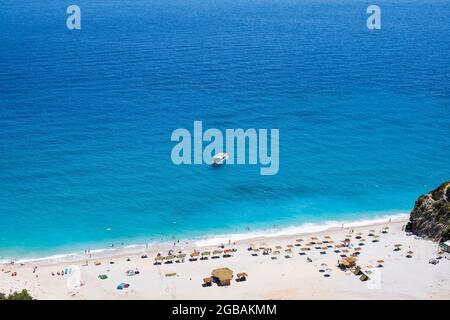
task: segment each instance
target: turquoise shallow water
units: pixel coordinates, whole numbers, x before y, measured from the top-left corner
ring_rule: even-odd
[[[311,222],[367,219],[394,212],[410,210],[416,197],[450,178],[448,158],[450,147],[450,79],[450,3],[446,1],[378,1],[382,11],[382,31],[368,31],[365,25],[367,1],[243,1],[132,1],[77,1],[82,11],[82,31],[68,31],[65,26],[65,6],[51,1],[6,1],[2,6],[0,18],[0,258],[45,255],[87,248],[99,248],[122,242],[126,244],[199,237],[209,234],[240,233],[256,229],[279,228]],[[274,176],[260,176],[258,166],[174,166],[170,160],[172,130],[182,127],[192,129],[194,120],[202,120],[205,128],[280,128],[280,172]]]

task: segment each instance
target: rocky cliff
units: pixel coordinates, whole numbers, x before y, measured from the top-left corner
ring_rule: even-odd
[[[450,239],[450,181],[448,181],[439,186],[438,188],[425,195],[420,196],[416,201],[413,209],[410,215],[410,221],[407,226],[407,230],[421,237],[438,241],[446,241]]]

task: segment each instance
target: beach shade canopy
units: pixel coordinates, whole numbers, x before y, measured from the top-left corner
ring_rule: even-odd
[[[217,268],[219,269],[214,269],[211,274],[212,276],[213,277],[218,280],[221,285],[229,285],[231,280],[233,276],[233,272],[231,269],[227,268]]]
[[[213,254],[216,255],[222,254],[223,251],[221,250],[215,250],[214,249]]]
[[[211,286],[212,282],[212,278],[210,277],[206,277],[208,278],[204,278],[203,281],[205,286]]]
[[[244,272],[239,272],[241,273],[237,273],[237,278],[241,281],[247,280],[246,279],[248,276],[248,274]]]
[[[206,252],[202,252],[201,255],[204,256],[210,255],[210,251],[204,251]]]
[[[352,257],[348,257],[341,259],[339,262],[340,265],[342,265],[347,268],[351,268],[351,267],[355,266],[356,262],[356,258]]]
[[[164,260],[164,257],[162,256],[156,256],[155,259],[155,261],[160,261]]]
[[[191,257],[195,257],[199,256],[199,252],[194,252],[190,254]]]

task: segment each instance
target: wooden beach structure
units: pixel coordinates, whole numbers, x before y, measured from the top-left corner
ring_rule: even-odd
[[[214,269],[211,274],[214,280],[215,279],[218,283],[219,285],[224,286],[230,285],[231,281],[231,280],[233,277],[233,272],[231,269],[227,268],[217,268],[219,269]]]

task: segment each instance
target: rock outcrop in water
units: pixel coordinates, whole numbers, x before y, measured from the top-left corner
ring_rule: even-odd
[[[407,230],[418,236],[442,242],[450,239],[450,181],[444,183],[436,189],[425,195],[420,196],[416,201],[413,209],[410,215],[410,221],[407,226]]]

